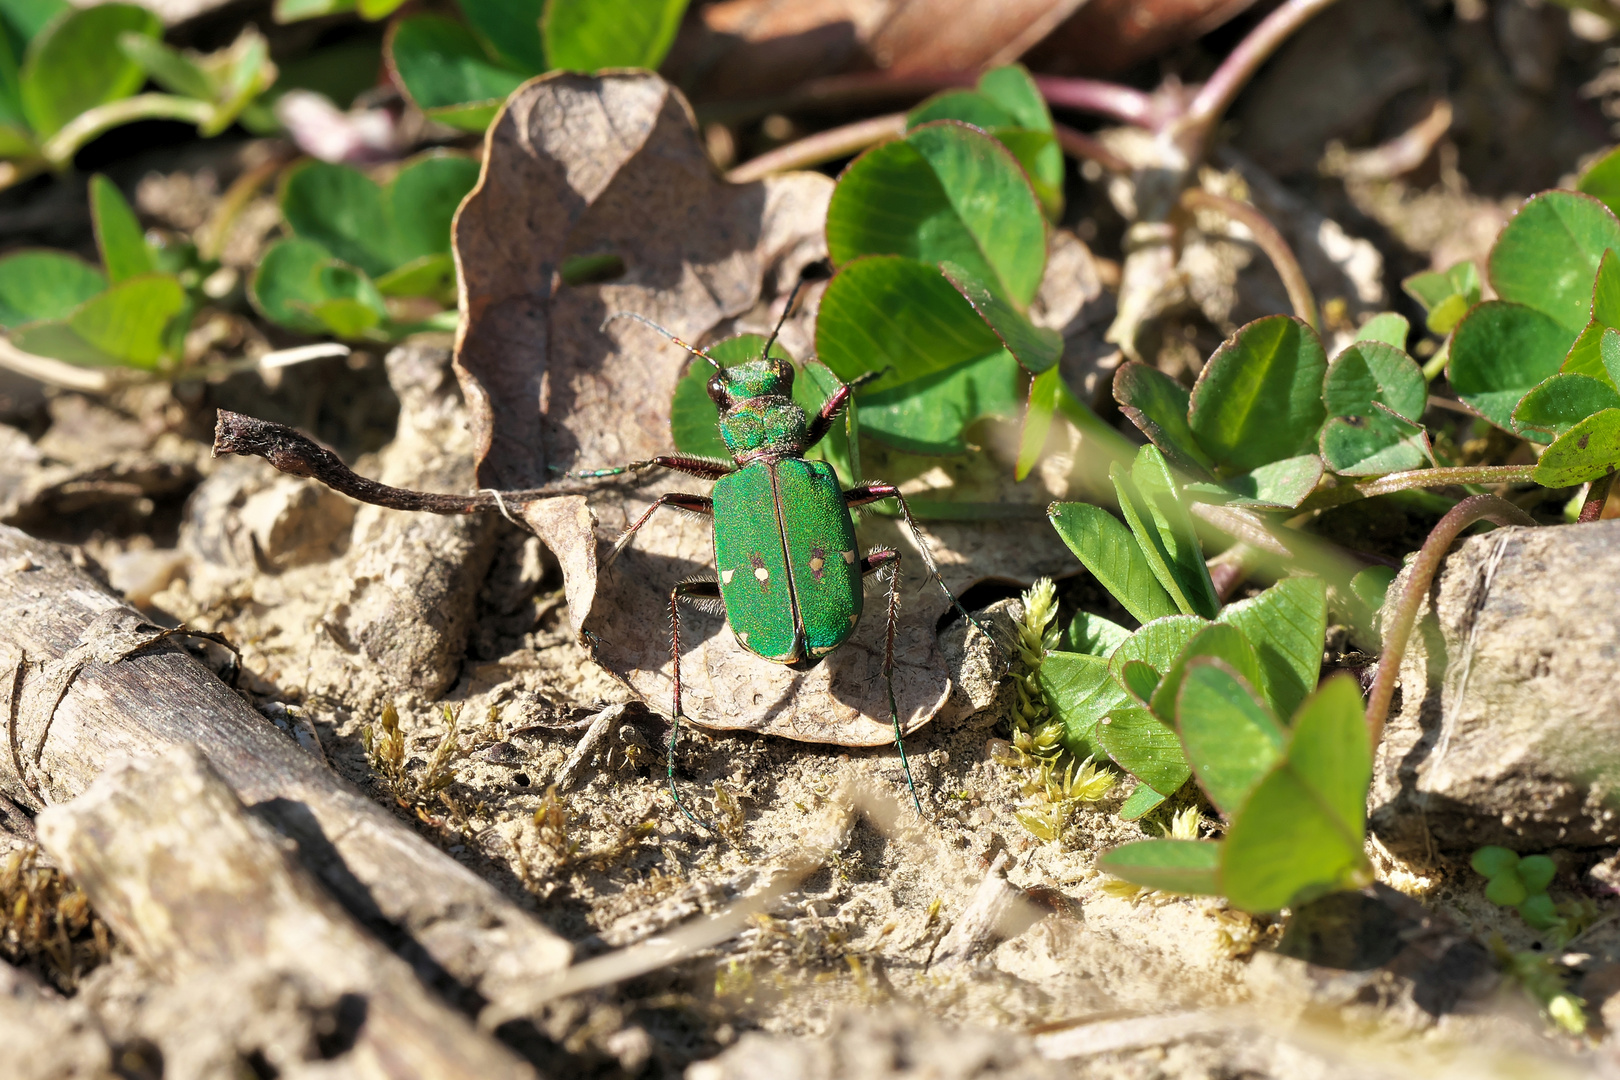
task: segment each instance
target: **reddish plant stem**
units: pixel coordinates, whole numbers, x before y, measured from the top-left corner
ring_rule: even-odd
[[[1420,610],[1442,561],[1459,534],[1477,521],[1488,520],[1499,525],[1535,526],[1535,521],[1519,507],[1495,495],[1476,495],[1463,500],[1450,510],[1432,530],[1412,564],[1403,590],[1393,606],[1386,604],[1383,645],[1374,682],[1368,698],[1365,713],[1370,745],[1375,751],[1382,736],[1400,667]]]
[[[1421,469],[1392,473],[1358,482],[1320,490],[1314,493],[1298,508],[1302,511],[1321,510],[1356,500],[1407,490],[1462,485],[1515,483],[1533,480],[1534,464],[1519,466],[1463,466]]]
[[[1264,63],[1288,38],[1313,17],[1333,4],[1336,0],[1288,0],[1262,20],[1222,62],[1210,79],[1199,88],[1183,114],[1176,122],[1183,140],[1192,140],[1200,147],[1207,141],[1209,134],[1240,92]]]
[[[1092,113],[1151,130],[1157,129],[1173,118],[1163,104],[1152,95],[1123,85],[1088,79],[1035,75],[1035,84],[1049,105]]]
[[[557,495],[586,493],[594,489],[548,488],[501,492],[484,491],[469,495],[420,492],[392,487],[355,474],[333,453],[294,429],[222,409],[218,411],[213,456],[227,453],[262,457],[280,471],[295,476],[313,478],[358,501],[393,509],[455,515],[488,512],[507,512],[509,505]]]
[[[735,167],[726,174],[726,179],[734,183],[749,183],[779,172],[807,168],[858,153],[872,146],[904,136],[906,128],[906,112],[897,112],[876,117],[820,132],[777,148]]]
[[[1053,128],[1057,140],[1064,152],[1074,157],[1091,160],[1111,172],[1129,175],[1133,170],[1130,163],[1109,149],[1102,143],[1092,136],[1060,123],[1054,123]]]
[[[1281,278],[1296,314],[1315,330],[1320,331],[1319,311],[1313,294],[1297,259],[1281,233],[1269,219],[1252,205],[1198,188],[1190,188],[1181,193],[1180,202],[1188,209],[1210,209],[1244,225],[1254,237],[1256,243],[1269,258]]]
[[[1614,474],[1611,473],[1592,481],[1577,520],[1583,523],[1594,522],[1601,519],[1612,485]]]

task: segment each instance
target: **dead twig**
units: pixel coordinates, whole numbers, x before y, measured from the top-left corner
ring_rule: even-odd
[[[1205,209],[1214,211],[1242,224],[1249,230],[1256,244],[1268,257],[1282,280],[1296,315],[1320,333],[1320,317],[1315,298],[1299,262],[1279,230],[1265,215],[1252,205],[1198,188],[1189,188],[1180,195],[1181,205],[1190,210]]]
[[[590,718],[585,732],[558,772],[554,784],[563,791],[572,786],[587,761],[608,735],[611,727],[623,714],[628,706],[624,704],[615,704],[605,708]]]

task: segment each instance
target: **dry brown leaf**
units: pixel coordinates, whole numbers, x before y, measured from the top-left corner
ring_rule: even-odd
[[[478,484],[507,490],[538,486],[561,469],[598,469],[673,451],[668,420],[673,390],[688,358],[649,329],[626,319],[601,328],[611,312],[641,313],[696,344],[735,332],[740,316],[770,317],[761,293],[774,292],[777,306],[804,264],[826,254],[822,231],[831,180],[802,172],[737,186],[720,179],[708,161],[683,98],[655,75],[543,76],[516,92],[491,130],[484,176],[456,219],[455,238],[467,316],[456,359],[482,455]],[[572,619],[600,663],[662,712],[670,707],[669,596],[675,582],[712,573],[711,523],[674,510],[660,510],[613,566],[597,569],[597,553],[663,491],[705,491],[702,480],[654,469],[637,480],[604,483],[598,495],[543,500],[521,508],[522,516],[560,557]],[[893,740],[883,677],[884,593],[873,586],[856,636],[811,672],[794,672],[746,653],[720,619],[682,608],[684,715],[703,726],[760,731],[815,742],[871,746]],[[952,699],[965,709],[936,638],[947,601],[923,579],[916,550],[889,519],[875,518],[861,528],[863,546],[897,546],[905,560],[894,688],[905,727],[924,724]],[[1036,512],[1034,521],[929,526],[947,584],[959,592],[990,575],[1015,582],[1074,569],[1073,559]],[[624,275],[605,283],[568,287],[558,273],[565,258],[608,252],[624,259]],[[1062,481],[1021,485],[1008,498],[1042,504]],[[811,314],[801,311],[785,340],[806,340]],[[912,487],[936,483],[923,472]]]
[[[1175,46],[1201,37],[1254,5],[1255,0],[1089,0],[1073,16],[1031,51],[1025,60],[1033,69],[1054,74],[1100,76],[1118,74]]]
[[[736,99],[779,93],[809,79],[843,73],[882,70],[895,74],[970,72],[1015,61],[1085,2],[1080,0],[836,0],[783,3],[778,0],[731,0],[703,7],[697,19],[689,21],[663,69],[702,99]]]

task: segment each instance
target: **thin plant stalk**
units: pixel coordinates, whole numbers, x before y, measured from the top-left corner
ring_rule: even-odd
[[[782,146],[752,159],[730,170],[726,175],[727,180],[738,184],[754,182],[774,173],[807,168],[856,154],[873,146],[905,136],[907,113],[897,112],[868,119],[820,132]]]
[[[1402,661],[1420,610],[1442,561],[1457,537],[1464,529],[1481,520],[1488,520],[1498,525],[1535,526],[1537,522],[1517,506],[1495,495],[1476,495],[1465,499],[1450,510],[1432,530],[1412,564],[1403,591],[1386,609],[1383,646],[1373,685],[1368,697],[1365,714],[1370,746],[1376,749],[1381,739]]]
[[[1267,217],[1252,205],[1198,188],[1189,188],[1181,194],[1181,205],[1190,210],[1205,209],[1215,211],[1245,226],[1253,236],[1256,244],[1267,255],[1282,280],[1296,315],[1320,333],[1320,315],[1314,295],[1297,259],[1281,233]]]
[[[1197,90],[1182,116],[1173,123],[1185,146],[1203,146],[1215,126],[1241,91],[1276,50],[1308,21],[1333,4],[1336,0],[1288,0],[1258,23],[1221,63],[1214,74]]]
[[[1610,473],[1591,482],[1577,520],[1582,523],[1600,521],[1611,490],[1614,474]]]
[[[1154,95],[1127,86],[1091,79],[1035,75],[1034,82],[1049,105],[1091,113],[1149,130],[1156,130],[1171,118],[1174,110]]]
[[[1463,466],[1419,469],[1392,473],[1316,491],[1300,505],[1301,512],[1325,509],[1364,498],[1369,498],[1401,491],[1451,486],[1528,482],[1532,480],[1536,465],[1511,466]]]
[[[1063,151],[1072,157],[1093,161],[1108,171],[1120,174],[1130,174],[1133,170],[1132,164],[1115,153],[1094,137],[1061,123],[1054,123],[1053,132]]]
[[[214,116],[216,107],[211,103],[170,94],[146,93],[98,106],[76,116],[46,141],[41,149],[42,156],[57,169],[68,167],[74,154],[91,140],[112,128],[140,120],[153,119],[171,119],[185,121],[200,126],[205,124]]]

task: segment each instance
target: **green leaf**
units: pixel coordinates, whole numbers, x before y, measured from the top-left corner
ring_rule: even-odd
[[[541,23],[545,54],[552,67],[593,72],[606,67],[638,67],[656,70],[672,43],[687,5],[685,0],[617,0],[609,5],[597,0],[547,0]]]
[[[1512,432],[1511,414],[1516,405],[1532,388],[1559,370],[1575,334],[1547,315],[1523,305],[1501,301],[1488,301],[1476,306],[1454,331],[1448,372],[1452,386],[1460,398],[1492,423],[1505,430]]]
[[[1315,451],[1318,431],[1326,417],[1320,395],[1327,361],[1320,340],[1307,323],[1290,316],[1270,316],[1247,324],[1218,348],[1202,370],[1190,398],[1189,422],[1198,442],[1221,467],[1232,472],[1248,472],[1260,466]]]
[[[1160,673],[1143,661],[1132,660],[1124,663],[1121,669],[1119,681],[1130,697],[1139,704],[1147,705],[1161,680]]]
[[[1620,247],[1620,221],[1597,199],[1574,192],[1548,190],[1525,201],[1499,236],[1489,258],[1489,278],[1502,300],[1522,304],[1544,314],[1566,330],[1572,339],[1591,319],[1592,284],[1605,250]]]
[[[1374,614],[1378,613],[1384,605],[1389,587],[1394,581],[1397,574],[1394,568],[1386,566],[1371,566],[1357,573],[1351,578],[1350,587],[1352,594]]]
[[[1187,420],[1191,393],[1173,378],[1140,361],[1130,361],[1120,367],[1113,380],[1113,394],[1125,414],[1175,466],[1195,476],[1207,475],[1214,467],[1214,462],[1199,444]]]
[[[345,12],[357,10],[356,0],[275,0],[273,16],[278,25]]]
[[[429,116],[467,131],[483,131],[508,95],[525,81],[526,76],[492,60],[472,33],[464,25],[442,17],[423,15],[398,20],[393,26],[386,43],[388,62],[409,98]]]
[[[71,5],[65,0],[0,0],[0,21],[20,38],[20,43],[26,46],[53,20],[63,13],[71,10]]]
[[[1271,711],[1257,697],[1250,685],[1230,666],[1217,657],[1200,657],[1189,665],[1180,686],[1175,710],[1185,752],[1197,781],[1215,807],[1230,821],[1239,811],[1257,786],[1284,755],[1288,736]]]
[[[63,319],[77,307],[106,288],[107,282],[101,271],[78,257],[55,250],[40,249],[15,252],[0,259],[0,324],[9,329],[31,322]]]
[[[1174,615],[1153,620],[1143,625],[1109,657],[1110,675],[1123,686],[1123,666],[1132,661],[1142,661],[1161,673],[1168,671],[1189,641],[1207,625],[1207,621],[1195,616]]]
[[[1412,420],[1420,419],[1427,404],[1427,385],[1417,364],[1399,348],[1376,342],[1357,342],[1344,349],[1328,366],[1321,395],[1329,416],[1366,415],[1374,402],[1382,403],[1398,414]]]
[[[1223,623],[1207,623],[1189,640],[1163,675],[1152,693],[1150,706],[1156,715],[1168,724],[1174,725],[1178,722],[1176,710],[1181,685],[1192,662],[1202,658],[1218,658],[1231,667],[1251,686],[1260,686],[1261,674],[1258,659],[1253,648],[1237,627]]]
[[[1021,309],[1026,308],[1039,285],[1046,257],[1046,222],[1017,160],[991,137],[955,121],[939,121],[915,129],[904,138],[868,150],[846,169],[829,203],[826,229],[830,256],[838,266],[865,255],[899,255],[929,263],[954,262]]]
[[[111,3],[65,13],[50,23],[30,42],[20,75],[22,103],[32,129],[43,138],[54,134],[72,119],[91,108],[130,96],[140,88],[146,73],[119,48],[120,36],[129,32],[157,39],[162,33],[162,21],[154,14],[133,4]]]
[[[1269,463],[1246,473],[1229,476],[1219,483],[1194,482],[1184,486],[1185,492],[1201,501],[1211,501],[1226,505],[1253,507],[1263,509],[1292,509],[1316,488],[1323,474],[1323,461],[1317,454],[1308,454]]]
[[[458,5],[472,28],[492,52],[507,66],[516,71],[532,75],[543,72],[550,66],[563,67],[572,65],[559,61],[548,66],[541,30],[543,0],[458,0]],[[618,3],[610,5],[598,5],[605,11],[629,11],[637,7],[635,3]],[[636,66],[630,62],[622,66]]]
[[[1410,332],[1410,325],[1406,317],[1394,312],[1384,312],[1373,316],[1358,329],[1356,341],[1381,342],[1404,351]]]
[[[1593,285],[1592,318],[1571,347],[1559,371],[1566,373],[1587,375],[1601,379],[1608,377],[1601,357],[1601,339],[1607,329],[1620,328],[1620,259],[1613,250],[1604,253]]]
[[[1179,610],[1169,594],[1159,582],[1141,547],[1129,529],[1105,510],[1087,503],[1060,503],[1049,506],[1048,514],[1056,531],[1085,567],[1133,617],[1145,624],[1163,616],[1174,615]]]
[[[1613,212],[1620,214],[1620,146],[1596,161],[1581,174],[1576,185],[1577,190],[1600,200]]]
[[[1126,700],[1126,695],[1109,673],[1109,662],[1101,656],[1051,650],[1037,671],[1037,680],[1054,716],[1062,722],[1064,730],[1063,744],[1079,758],[1103,753],[1096,739],[1096,729],[1103,716]]]
[[[1358,882],[1367,876],[1364,842],[1366,793],[1371,774],[1371,759],[1360,694],[1353,677],[1338,676],[1324,684],[1301,708],[1295,719],[1286,758],[1255,787],[1231,823],[1222,853],[1220,877],[1224,892],[1233,906],[1253,912],[1270,912]]]
[[[167,357],[167,334],[170,323],[187,306],[184,290],[177,278],[166,274],[150,274],[122,281],[86,301],[61,321],[21,327],[14,340],[22,350],[81,364],[120,365],[153,370]]]
[[[1222,845],[1217,841],[1198,840],[1151,839],[1128,843],[1107,851],[1096,860],[1096,869],[1134,884],[1167,892],[1194,895],[1214,895],[1220,892],[1217,873]]]
[[[455,303],[454,292],[456,279],[454,259],[448,252],[421,256],[406,262],[376,279],[377,288],[383,296],[420,296],[429,297],[450,305]]]
[[[395,265],[423,256],[449,253],[451,249],[450,223],[461,202],[477,182],[481,166],[477,159],[457,154],[431,152],[414,158],[402,166],[387,186],[387,205],[393,241],[391,247]]]
[[[151,251],[146,244],[143,232],[133,210],[115,185],[103,175],[97,174],[91,178],[89,186],[90,206],[93,227],[109,281],[114,284],[139,275],[149,273],[154,269]]]
[[[371,21],[377,21],[387,17],[403,5],[406,0],[357,0],[355,5],[360,15],[365,19]]]
[[[1291,716],[1316,685],[1321,667],[1327,624],[1327,590],[1321,578],[1299,576],[1283,579],[1255,597],[1224,607],[1216,621],[1236,627],[1255,651],[1260,669],[1259,691],[1278,716]]]
[[[330,333],[341,338],[358,339],[382,322],[382,317],[374,307],[359,298],[338,296],[310,305],[309,312]]]
[[[396,265],[389,220],[382,189],[366,175],[349,166],[311,160],[291,170],[284,181],[280,197],[282,213],[298,238],[320,244],[333,256],[356,265],[371,274],[381,275]]]
[[[1322,395],[1330,419],[1322,428],[1319,445],[1326,465],[1342,475],[1372,475],[1421,467],[1427,458],[1424,428],[1416,422],[1427,406],[1427,381],[1418,365],[1401,350],[1383,343],[1359,342],[1345,349],[1329,364]]]
[[[1182,613],[1212,618],[1220,606],[1207,570],[1201,548],[1176,483],[1162,454],[1153,446],[1141,447],[1128,476],[1118,463],[1111,464],[1109,473],[1119,498],[1121,510],[1153,572]]]
[[[963,438],[964,430],[981,417],[997,417],[1010,421],[1015,420],[1023,403],[1020,368],[1010,354],[1001,350],[987,357],[917,381],[905,387],[860,395],[863,432],[892,446],[912,453],[941,455],[964,453],[970,448]]]
[[[997,336],[1003,345],[1030,374],[1038,374],[1053,368],[1061,357],[1063,350],[1063,338],[1057,331],[1035,325],[965,268],[949,261],[940,263],[941,271]]]
[[[1528,892],[1533,894],[1543,892],[1548,888],[1556,874],[1556,865],[1552,859],[1545,855],[1531,855],[1520,859],[1515,868],[1516,873]]]
[[[1139,705],[1128,704],[1116,706],[1097,725],[1097,740],[1115,763],[1159,793],[1174,794],[1191,774],[1175,731],[1161,721],[1148,709]]]
[[[1444,271],[1427,272],[1410,276],[1402,282],[1403,289],[1423,306],[1427,313],[1426,328],[1440,337],[1450,332],[1471,307],[1480,301],[1482,290],[1477,268],[1471,260],[1458,263]],[[1404,340],[1392,343],[1404,348]]]
[[[1159,793],[1147,784],[1139,782],[1131,794],[1120,807],[1119,816],[1122,821],[1137,821],[1165,802],[1169,796]]]
[[[863,389],[863,396],[937,374],[1002,351],[1001,341],[935,266],[894,255],[861,258],[844,266],[827,286],[816,319],[816,354],[845,382],[876,370],[883,373]]]
[[[118,39],[119,48],[154,81],[170,92],[206,101],[213,101],[216,95],[215,87],[204,70],[183,53],[165,44],[157,38],[142,33],[124,32]]]
[[[1596,479],[1620,468],[1620,409],[1611,408],[1593,414],[1572,427],[1549,446],[1542,454],[1532,474],[1532,479],[1543,487],[1554,488],[1570,487]]]
[[[1477,850],[1471,858],[1470,865],[1478,873],[1488,878],[1493,878],[1512,871],[1517,867],[1520,858],[1517,853],[1500,846],[1488,845]]]
[[[1485,891],[1486,898],[1492,903],[1506,907],[1518,905],[1526,899],[1527,889],[1515,874],[1509,873],[1494,878],[1488,882]]]
[[[1045,446],[1062,387],[1062,376],[1060,368],[1052,367],[1030,380],[1029,395],[1022,427],[1014,477],[1015,482],[1021,482],[1029,475]]]
[[[273,244],[265,253],[250,282],[249,297],[255,308],[268,319],[291,329],[310,334],[323,333],[324,325],[309,312],[312,307],[328,299],[321,285],[320,272],[331,260],[331,254],[319,244],[302,239],[289,239]]]
[[[1131,636],[1131,631],[1121,625],[1099,615],[1083,611],[1076,613],[1067,630],[1065,639],[1070,649],[1076,652],[1098,657],[1108,657]]]
[[[977,91],[953,90],[937,94],[912,111],[907,118],[908,130],[936,120],[956,120],[979,127],[999,140],[1016,156],[1048,216],[1056,220],[1062,213],[1064,170],[1062,151],[1053,135],[1053,123],[1042,94],[1022,65],[1010,65],[987,72],[980,78]]]
[[[1583,375],[1559,373],[1549,377],[1526,394],[1513,411],[1511,418],[1514,429],[1528,438],[1548,442],[1563,434],[1587,417],[1604,409],[1620,408],[1620,395],[1608,383]]]

